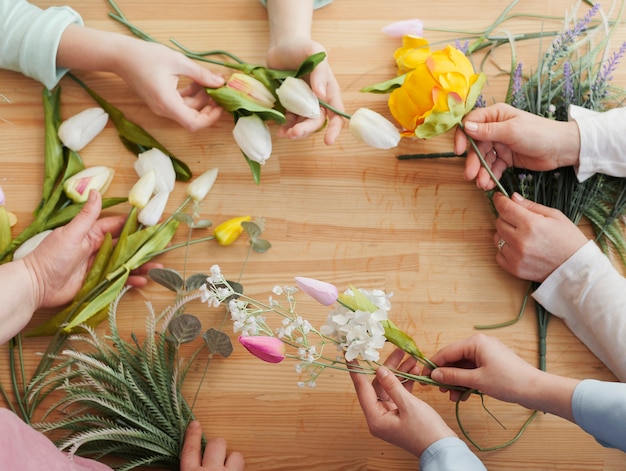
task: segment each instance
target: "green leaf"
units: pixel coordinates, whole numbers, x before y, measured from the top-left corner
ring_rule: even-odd
[[[263,121],[267,121],[271,120],[279,124],[286,123],[285,115],[274,109],[267,108],[247,98],[242,94],[228,87],[224,86],[215,89],[209,88],[206,89],[207,93],[213,98],[215,102],[224,108],[228,112],[234,115],[249,116],[254,114],[260,117]]]
[[[44,230],[52,229],[66,224],[72,220],[81,210],[85,203],[73,203],[57,211],[48,218],[44,226]],[[102,209],[104,209],[127,202],[127,198],[117,197],[119,198],[106,198],[102,199]]]
[[[255,239],[260,236],[262,232],[260,227],[255,222],[249,221],[245,221],[241,223],[241,225],[250,238],[254,240]]]
[[[192,342],[194,340],[199,336],[202,326],[200,321],[196,316],[189,314],[182,314],[172,318],[168,326],[168,329],[173,340],[178,345]]]
[[[124,113],[113,105],[109,103],[90,88],[86,84],[70,73],[68,75],[74,80],[108,113],[111,120],[115,126],[122,141],[127,148],[136,154],[143,152],[152,148],[157,148],[170,157],[172,161],[178,181],[189,181],[192,176],[191,171],[187,165],[178,159],[157,140],[140,126],[129,120],[125,117]]]
[[[268,240],[262,239],[256,239],[253,241],[251,241],[251,245],[252,249],[253,250],[258,253],[263,253],[267,251],[271,248],[271,244]]]
[[[440,112],[434,111],[425,119],[424,123],[418,126],[415,130],[415,136],[424,139],[428,139],[445,133],[460,123],[465,115],[465,103],[454,100],[458,95],[450,93],[448,96],[448,102],[449,110]]]
[[[260,184],[261,176],[261,167],[260,163],[255,161],[251,159],[242,151],[242,153],[248,164],[252,174],[254,182],[258,185]]]
[[[338,301],[344,306],[353,311],[363,311],[372,313],[377,311],[378,307],[370,301],[366,295],[356,288],[350,287],[352,294],[353,295],[349,295],[344,293],[339,294]]]
[[[360,90],[360,92],[365,92],[383,94],[387,94],[391,92],[395,89],[401,86],[404,82],[406,75],[405,74],[383,82],[365,87]]]
[[[326,58],[326,52],[319,52],[308,57],[301,63],[296,71],[294,76],[298,78],[308,75]]]
[[[182,277],[176,270],[168,268],[154,268],[149,270],[147,274],[150,279],[170,290],[174,292],[178,292],[182,291],[184,285],[184,281]]]
[[[385,336],[387,340],[410,355],[420,358],[424,358],[423,353],[418,348],[413,339],[407,334],[401,330],[390,320],[383,320],[381,323],[385,330]]]
[[[207,283],[208,274],[201,273],[197,273],[188,277],[185,281],[185,289],[188,291],[194,291],[198,289],[203,285]]]
[[[209,328],[202,336],[211,354],[218,354],[225,358],[229,357],[233,351],[233,345],[228,335],[223,332],[213,328]]]
[[[58,129],[61,122],[60,109],[60,98],[61,88],[57,87],[53,92],[44,87],[43,92],[44,124],[45,128],[44,173],[44,181],[42,193],[42,201],[46,201],[49,197],[61,173],[65,163],[63,146],[58,136]]]

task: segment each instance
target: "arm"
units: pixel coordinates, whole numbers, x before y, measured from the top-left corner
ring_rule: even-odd
[[[469,471],[481,470],[485,469],[480,461],[458,437],[435,410],[412,394],[413,382],[401,383],[397,377],[392,374],[389,368],[407,372],[415,369],[416,361],[412,357],[402,362],[404,352],[396,348],[376,373],[376,379],[371,383],[367,376],[357,372],[359,366],[356,361],[352,363],[355,367],[350,373],[361,407],[372,435],[407,450],[420,459],[420,471],[435,471],[458,468],[459,463],[463,463],[463,469]]]
[[[296,69],[304,59],[313,54],[320,52],[328,52],[321,44],[313,40],[311,36],[311,31],[314,5],[313,0],[268,0],[267,5],[270,33],[270,44],[267,56],[268,67],[279,69]],[[289,116],[286,124],[282,126],[279,132],[279,136],[291,138],[299,138],[307,136],[321,128],[328,117],[328,125],[325,132],[325,144],[333,144],[343,127],[344,118],[323,108],[320,118],[298,119],[294,116]],[[340,111],[344,110],[340,87],[332,71],[327,57],[323,62],[318,65],[309,77],[311,88],[320,99],[330,104]]]
[[[571,331],[622,381],[626,381],[626,357],[623,351],[623,341],[626,336],[626,280],[615,268],[611,262],[601,251],[594,242],[589,241],[577,252],[550,275],[533,294],[534,299],[556,316],[562,319]]]
[[[602,173],[614,176],[622,177],[626,176],[626,155],[623,151],[626,147],[626,135],[623,128],[626,117],[626,108],[617,108],[604,112],[593,111],[575,106],[571,106],[569,110],[569,119],[576,122],[580,130],[580,149],[579,166],[577,170],[578,180],[583,181],[596,173]]]
[[[518,356],[495,337],[478,334],[440,349],[431,359],[438,367],[430,373],[432,378],[442,383],[475,389],[495,398],[506,402],[517,403],[532,410],[537,410],[553,414],[573,422],[572,405],[572,397],[579,380],[562,377],[536,369]],[[459,391],[450,391],[450,399],[457,401],[461,395]]]
[[[25,0],[0,0],[0,35],[2,39],[0,43],[0,67],[6,69],[22,73],[43,83],[47,88],[52,89],[68,70],[57,66],[55,62],[57,49],[63,32],[69,24],[82,25],[82,20],[79,14],[68,7],[53,7],[43,10],[29,3]]]

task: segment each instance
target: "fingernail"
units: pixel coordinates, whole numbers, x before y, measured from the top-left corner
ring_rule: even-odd
[[[387,368],[383,367],[379,367],[377,370],[377,374],[380,378],[384,378],[388,376],[389,375],[389,371]]]
[[[435,380],[436,381],[440,381],[444,378],[442,378],[442,373],[437,369],[436,369],[431,372],[431,379]]]
[[[464,123],[464,126],[467,130],[472,131],[477,131],[478,129],[478,124],[474,122],[468,121]]]
[[[515,201],[517,202],[521,202],[525,199],[519,194],[520,193],[514,192],[511,198]]]

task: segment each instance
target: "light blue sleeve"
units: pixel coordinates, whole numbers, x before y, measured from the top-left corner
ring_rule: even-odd
[[[80,15],[69,7],[51,7],[43,10],[23,0],[0,0],[0,68],[16,71],[41,82],[49,89],[53,88],[68,70],[56,67],[56,56],[60,39],[66,27],[73,23],[83,25]]]
[[[323,7],[331,3],[334,0],[314,0],[314,9],[322,8]],[[266,5],[267,1],[268,0],[260,0],[263,5]]]
[[[606,382],[595,380],[584,380],[579,383],[575,389],[572,399],[572,410],[575,422],[584,430],[593,436],[601,444],[606,447],[616,448],[626,452],[626,383]]]
[[[463,441],[455,437],[446,437],[435,442],[428,447],[422,454],[420,458],[419,467],[419,471],[486,471],[485,467],[479,459],[468,447]]]

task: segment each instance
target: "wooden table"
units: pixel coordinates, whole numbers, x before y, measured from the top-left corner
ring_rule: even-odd
[[[185,161],[196,175],[213,166],[220,169],[219,178],[203,206],[203,215],[215,223],[243,214],[264,218],[271,251],[251,256],[241,279],[247,293],[265,300],[274,285],[293,284],[294,275],[310,276],[334,283],[342,289],[349,285],[393,291],[392,320],[412,335],[426,354],[475,332],[474,325],[502,322],[516,316],[527,284],[505,273],[495,262],[494,219],[483,193],[462,177],[463,159],[399,161],[396,154],[451,151],[451,133],[429,141],[403,141],[399,148],[383,152],[356,142],[346,128],[334,146],[325,146],[321,133],[301,141],[275,140],[273,155],[263,168],[261,185],[254,185],[247,166],[231,136],[232,120],[227,114],[212,128],[193,134],[154,114],[115,75],[77,74]],[[324,372],[314,389],[298,389],[293,364],[265,365],[236,345],[231,358],[212,361],[195,410],[208,436],[224,436],[232,449],[243,451],[249,470],[384,470],[417,469],[417,460],[408,453],[370,436],[347,373]],[[392,77],[395,70],[392,55],[400,41],[385,36],[380,29],[392,21],[420,16],[428,27],[477,31],[489,25],[507,4],[498,0],[426,2],[339,0],[315,13],[314,36],[328,48],[331,63],[341,86],[348,113],[366,105],[388,116],[385,97],[360,93],[362,87]],[[265,9],[254,0],[189,0],[181,2],[125,0],[119,4],[130,19],[163,42],[173,37],[192,49],[227,49],[251,62],[263,63],[269,35]],[[43,156],[43,120],[40,84],[14,73],[0,71],[0,92],[11,102],[0,104],[1,184],[7,196],[7,206],[20,218],[15,233],[27,224],[40,196]],[[620,452],[604,449],[575,425],[550,415],[539,415],[516,444],[496,452],[478,453],[490,470],[625,470],[626,461]],[[609,371],[555,318],[549,326],[547,370],[578,378],[615,379]],[[474,438],[487,447],[511,438],[530,412],[519,407],[488,402],[507,430],[485,414],[476,400],[462,406],[463,421]],[[81,154],[86,164],[114,166],[117,174],[107,196],[125,196],[135,181],[134,156],[125,150],[111,125]],[[186,265],[187,273],[206,271],[217,262],[225,273],[237,278],[248,248],[245,238],[227,248],[212,245],[193,248]],[[159,310],[172,303],[172,294],[154,283],[125,297],[120,308],[121,331],[143,333],[147,299]],[[491,331],[533,364],[537,362],[536,322],[532,305],[514,326]],[[92,28],[126,32],[107,16],[106,1],[67,0]],[[503,47],[485,67],[490,79],[484,91],[487,102],[503,101],[506,79],[495,66],[508,67],[508,47]],[[568,0],[523,0],[515,11],[561,17],[577,5]],[[61,81],[63,118],[94,104],[71,79]],[[455,429],[454,405],[435,389],[418,387],[415,393],[434,406]],[[193,309],[208,327],[221,319],[223,314],[199,304]],[[28,369],[34,366],[46,340],[27,340]],[[519,20],[506,23],[512,31],[540,31],[540,20]],[[328,310],[303,302],[308,320],[321,326]],[[519,43],[518,52],[534,65],[540,48],[537,42]],[[184,271],[183,253],[177,250],[158,259],[168,267]],[[185,386],[190,395],[194,393],[204,364],[200,361]],[[184,184],[179,183],[167,209],[172,212],[184,197]],[[454,38],[454,34],[430,31],[425,35],[433,43]],[[7,381],[7,356],[3,347],[0,371]],[[626,85],[625,67],[616,72],[616,83]],[[622,27],[615,38],[616,49],[626,36]],[[557,29],[560,22],[545,22],[544,29]],[[127,205],[108,212],[126,213]],[[52,1],[38,0],[40,6],[54,5]],[[46,317],[36,314],[33,325]],[[183,230],[175,238],[184,241]]]

